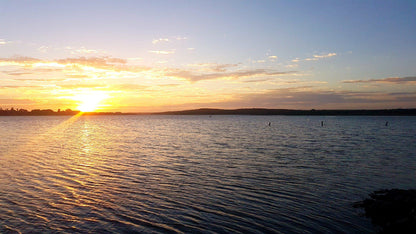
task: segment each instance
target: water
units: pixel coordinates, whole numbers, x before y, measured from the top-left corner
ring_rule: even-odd
[[[89,116],[74,117],[50,116],[46,117],[0,117],[0,233],[54,232],[58,233],[75,232],[108,233],[117,232],[166,232],[259,233],[374,232],[371,222],[361,215],[362,211],[353,208],[352,203],[361,200],[374,190],[386,188],[416,188],[416,117],[405,117],[237,116]]]

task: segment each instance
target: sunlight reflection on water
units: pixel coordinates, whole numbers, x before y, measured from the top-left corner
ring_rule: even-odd
[[[25,232],[195,232],[199,231],[232,232],[371,232],[372,228],[368,220],[358,214],[351,205],[376,189],[397,187],[402,188],[415,188],[416,117],[319,117],[249,116],[133,116],[84,116],[71,118],[50,116],[46,117],[0,117],[0,189],[0,232],[16,231]],[[385,120],[391,124],[384,127]],[[325,127],[319,124],[324,119]]]

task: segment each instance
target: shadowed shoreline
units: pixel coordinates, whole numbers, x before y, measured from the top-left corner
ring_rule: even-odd
[[[230,110],[222,109],[217,109],[204,108],[200,109],[179,111],[173,111],[154,113],[155,114],[180,115],[332,115],[360,115],[387,116],[385,115],[398,116],[402,115],[405,116],[416,116],[416,109],[390,109],[368,110],[317,110],[313,109],[309,110],[302,110],[280,109],[251,108],[247,109],[234,109]]]
[[[365,212],[365,216],[371,219],[372,223],[378,228],[380,233],[416,233],[416,190],[411,190],[392,189],[388,190],[380,190],[369,194],[369,198],[354,204],[354,208],[363,208]]]
[[[130,112],[126,113],[118,112],[83,112],[82,115],[291,115],[296,116],[309,115],[332,116],[340,115],[341,116],[416,116],[416,109],[384,109],[368,110],[364,109],[356,110],[317,110],[313,109],[309,110],[274,109],[258,108],[227,109],[199,108],[201,109],[159,112],[150,112],[134,113]],[[48,116],[75,115],[81,112],[77,110],[66,109],[65,111],[58,110],[57,112],[50,109],[43,109],[45,110],[35,109],[30,111],[23,109],[0,109],[0,116]]]

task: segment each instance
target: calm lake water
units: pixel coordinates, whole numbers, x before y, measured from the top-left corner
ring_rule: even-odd
[[[352,203],[361,200],[374,190],[388,188],[416,188],[416,117],[336,117],[308,116],[89,116],[74,117],[50,116],[46,117],[0,117],[0,233],[17,232],[89,232],[94,233],[151,232],[258,233],[374,232],[371,222],[361,215],[362,211],[353,208]]]

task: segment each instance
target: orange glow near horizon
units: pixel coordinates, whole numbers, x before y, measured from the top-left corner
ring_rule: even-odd
[[[82,112],[92,112],[102,108],[104,106],[105,106],[103,102],[110,97],[109,96],[108,94],[102,91],[92,91],[88,92],[84,92],[76,95],[74,95],[73,99],[79,102],[78,103],[77,109],[81,111]]]

